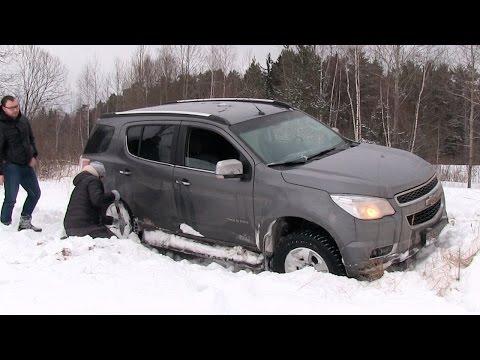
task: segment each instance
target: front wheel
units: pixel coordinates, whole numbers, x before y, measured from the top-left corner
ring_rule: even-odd
[[[291,233],[281,239],[275,251],[271,262],[272,270],[276,272],[283,273],[299,270],[305,267],[310,266],[321,272],[325,272],[343,276],[346,275],[345,267],[342,262],[341,254],[331,238],[327,235],[307,230]]]
[[[125,226],[122,234],[119,224],[119,215],[116,208],[115,203],[113,203],[108,207],[106,211],[106,215],[113,217],[113,225],[106,225],[119,239],[128,238],[129,234],[133,231],[132,221],[132,217],[129,211],[121,200],[118,202],[120,213],[125,221]]]

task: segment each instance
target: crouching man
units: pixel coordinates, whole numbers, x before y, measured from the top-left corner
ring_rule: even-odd
[[[120,193],[116,190],[106,193],[105,192],[102,180],[106,175],[106,171],[104,165],[100,162],[94,161],[83,168],[81,172],[74,177],[73,182],[75,187],[71,195],[64,219],[64,226],[67,236],[83,236],[88,235],[94,238],[109,238],[116,235],[108,228],[104,225],[112,225],[113,219],[111,216],[106,216],[105,212],[109,204],[120,199]]]

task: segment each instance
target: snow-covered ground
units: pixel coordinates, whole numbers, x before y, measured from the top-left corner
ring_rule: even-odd
[[[308,269],[286,274],[263,272],[256,274],[246,270],[236,271],[217,264],[203,265],[193,261],[175,259],[144,247],[133,233],[128,239],[93,239],[89,237],[60,239],[63,232],[63,216],[73,187],[70,176],[61,180],[41,181],[42,196],[33,215],[33,223],[43,228],[41,234],[30,231],[17,232],[18,221],[26,192],[20,190],[11,227],[0,224],[0,314],[480,314],[480,255],[474,255],[480,247],[480,189],[467,189],[460,184],[444,182],[448,214],[451,221],[442,232],[437,243],[422,251],[414,267],[402,272],[388,272],[379,280],[367,282],[321,273]],[[3,203],[3,188],[0,187],[0,203]]]

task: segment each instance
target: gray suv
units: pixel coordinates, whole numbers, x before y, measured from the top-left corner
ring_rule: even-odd
[[[121,214],[128,219],[122,237],[133,231],[149,246],[246,266],[254,269],[288,273],[310,265],[319,271],[359,278],[375,279],[381,276],[386,268],[395,263],[402,263],[436,238],[448,221],[443,190],[434,166],[415,155],[401,150],[349,140],[313,117],[284,103],[261,99],[222,98],[187,100],[151,107],[103,115],[98,121],[81,157],[82,165],[95,160],[104,162],[108,175],[105,184],[107,190],[118,189],[122,195]],[[117,213],[113,207],[107,211],[115,217]]]

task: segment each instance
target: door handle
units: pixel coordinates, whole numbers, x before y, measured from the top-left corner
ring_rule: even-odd
[[[120,170],[119,172],[120,174],[128,176],[132,174],[132,172],[126,169],[127,170]]]
[[[179,179],[175,180],[175,183],[180,185],[189,186],[192,184],[186,179],[178,180]]]

